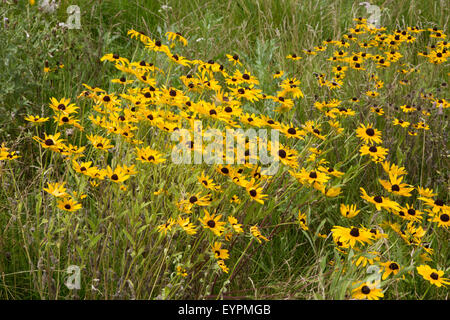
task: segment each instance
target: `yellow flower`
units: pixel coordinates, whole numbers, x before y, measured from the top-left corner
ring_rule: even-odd
[[[203,228],[211,230],[215,235],[219,236],[223,233],[224,229],[224,226],[225,222],[220,221],[223,215],[219,215],[215,216],[215,214],[210,215],[208,211],[204,209],[205,214],[203,218],[199,218],[199,221],[203,224]]]
[[[41,123],[45,122],[49,120],[49,118],[47,117],[44,118],[37,115],[27,115],[24,119],[27,121],[35,123]]]
[[[196,228],[194,224],[190,222],[190,218],[188,217],[184,218],[180,216],[178,216],[177,221],[178,225],[189,235],[193,235],[197,233],[197,232]]]
[[[427,265],[421,265],[416,268],[418,273],[426,280],[427,280],[432,284],[436,285],[438,287],[444,286],[450,284],[450,283],[449,279],[445,278],[443,278],[444,272],[445,271],[434,269]]]
[[[384,272],[382,276],[382,280],[385,280],[391,273],[394,275],[395,275],[400,271],[400,267],[397,262],[392,261],[388,261],[379,265],[383,266],[385,271]]]
[[[243,232],[242,225],[243,224],[239,224],[237,219],[233,216],[229,216],[228,218],[228,222],[229,222],[233,229],[236,233],[241,233]]]
[[[359,300],[363,299],[374,300],[378,300],[383,297],[384,297],[384,295],[381,289],[376,287],[376,285],[368,283],[362,283],[361,285],[356,288],[352,290],[352,297]]]
[[[340,211],[341,215],[347,218],[352,218],[356,216],[356,215],[361,211],[356,209],[356,205],[352,204],[353,205],[349,205],[341,204],[340,207]]]
[[[65,211],[72,212],[76,211],[82,208],[82,205],[75,200],[71,198],[65,198],[62,200],[58,201],[58,208]]]
[[[345,245],[350,245],[353,249],[357,242],[362,244],[367,243],[371,243],[373,236],[369,231],[364,228],[352,227],[348,228],[339,226],[334,226],[331,231],[333,232],[333,237],[340,241]]]
[[[48,183],[48,184],[47,188],[43,188],[43,190],[54,196],[58,198],[67,196],[66,189],[64,186],[65,184],[65,182],[60,183],[56,182],[54,183]]]
[[[299,209],[298,218],[297,216],[298,222],[299,224],[302,229],[306,231],[309,229],[307,225],[306,216],[306,214],[302,213]]]
[[[222,249],[222,243],[218,242],[214,242],[214,243],[215,244],[211,245],[211,249],[216,259],[218,259],[225,260],[229,258],[229,253],[227,249]]]
[[[173,218],[169,218],[166,223],[162,224],[157,227],[158,232],[159,232],[164,235],[166,235],[168,231],[170,231],[175,223],[175,220]]]
[[[270,241],[266,237],[262,235],[257,226],[256,225],[251,227],[250,226],[250,231],[252,235],[256,238],[259,243],[263,242],[260,240]]]

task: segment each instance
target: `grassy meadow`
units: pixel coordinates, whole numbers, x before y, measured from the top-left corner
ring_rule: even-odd
[[[355,1],[245,0],[95,0],[62,0],[53,13],[42,10],[40,1],[0,1],[0,244],[0,299],[427,299],[448,300],[450,277],[448,181],[449,34],[449,8],[445,0],[372,1],[380,10],[379,26],[371,25],[369,9]],[[231,129],[267,129],[268,138],[257,138],[258,144],[266,144],[279,165],[274,175],[264,173],[265,162],[250,152],[252,141],[244,138],[245,155],[232,151],[243,163],[174,163],[172,155],[175,146],[182,146],[194,157],[225,146],[225,141],[207,144],[213,128],[221,138]],[[58,25],[68,21],[67,9],[72,5],[80,7],[80,30]],[[276,129],[280,136],[278,145],[269,133]],[[194,138],[202,132],[203,146]]]

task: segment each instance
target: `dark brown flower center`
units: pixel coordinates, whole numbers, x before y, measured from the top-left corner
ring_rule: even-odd
[[[398,270],[399,268],[398,264],[393,262],[393,263],[390,264],[389,267],[391,270]]]
[[[430,276],[433,280],[437,280],[439,277],[439,275],[437,273],[433,272],[430,274]]]
[[[366,131],[366,134],[369,136],[374,136],[375,134],[375,133],[374,129],[370,128],[369,127]]]
[[[361,288],[361,292],[366,295],[368,295],[371,291],[369,287],[368,286],[364,286]]]
[[[310,178],[315,179],[317,178],[317,173],[313,171],[313,173],[312,171],[309,175]]]
[[[355,227],[351,229],[350,234],[351,236],[355,237],[359,237],[360,233],[359,234],[359,229]]]

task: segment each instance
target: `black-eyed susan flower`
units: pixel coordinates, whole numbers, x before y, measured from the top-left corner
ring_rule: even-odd
[[[383,275],[382,276],[382,280],[384,280],[391,274],[395,275],[400,271],[400,267],[398,263],[393,261],[386,261],[388,262],[380,263],[380,264],[384,269]]]
[[[130,177],[131,176],[127,174],[126,170],[124,170],[122,166],[118,165],[114,170],[108,165],[105,173],[108,178],[115,183],[121,183],[129,179]]]
[[[65,198],[61,200],[59,200],[57,205],[59,209],[69,212],[74,212],[80,210],[82,207],[82,205],[72,198]]]
[[[62,197],[66,197],[68,195],[66,191],[68,190],[63,186],[65,185],[65,181],[61,183],[57,182],[53,183],[49,183],[47,184],[47,188],[43,188],[43,190],[54,196],[58,198]]]
[[[223,243],[215,241],[214,244],[211,245],[211,251],[213,252],[214,256],[216,259],[225,260],[229,258],[229,251],[226,249],[222,249],[222,244]]]
[[[366,244],[371,243],[373,236],[369,231],[364,228],[352,227],[348,228],[340,226],[334,226],[331,231],[332,231],[334,237],[343,243],[348,244],[351,248],[355,247],[356,243]]]
[[[119,63],[123,65],[127,65],[129,62],[129,60],[127,58],[121,57],[116,53],[107,53],[109,54],[105,54],[100,60],[102,62],[106,60],[107,61],[113,62],[115,63]]]
[[[384,160],[388,152],[388,149],[384,148],[384,147],[372,145],[372,146],[367,145],[363,145],[360,149],[360,152],[361,156],[368,155],[370,156],[372,161],[376,162],[380,162]]]
[[[303,126],[303,127],[306,131],[312,134],[316,137],[322,140],[325,140],[325,136],[322,135],[321,129],[321,125],[312,120],[307,120]]]
[[[186,38],[179,32],[166,32],[165,34],[170,42],[171,41],[177,40],[179,41],[184,45],[182,46],[187,46],[188,44],[188,42]]]
[[[388,235],[386,233],[385,234],[381,228],[377,228],[376,227],[369,229],[369,231],[373,236],[375,241],[379,240],[380,239],[384,239],[388,238]]]
[[[261,243],[263,242],[260,240],[269,241],[269,239],[262,235],[257,225],[255,225],[250,227],[250,231],[253,237],[255,237],[258,242]]]
[[[230,200],[231,204],[232,203],[240,204],[241,202],[241,201],[237,195],[233,195]]]
[[[169,218],[166,222],[158,226],[157,227],[157,231],[161,234],[166,235],[172,228],[175,224],[176,223],[174,219],[173,218]]]
[[[241,63],[238,55],[236,54],[232,55],[228,54],[226,54],[226,56],[231,63],[233,63],[233,65],[240,64],[238,65],[242,65],[242,63]]]
[[[450,212],[448,211],[444,212],[439,212],[427,220],[429,221],[437,223],[438,226],[444,228],[448,229],[450,226]]]
[[[379,299],[384,297],[384,295],[381,289],[376,287],[376,285],[369,283],[363,283],[356,288],[352,290],[352,297],[355,299],[361,300],[365,299],[372,300],[379,300]]]
[[[10,161],[20,157],[20,156],[17,155],[16,151],[9,151],[9,147],[8,149],[4,144],[2,144],[0,150],[0,161],[6,160]]]
[[[88,135],[86,136],[87,138],[94,147],[95,148],[99,150],[106,151],[115,147],[111,144],[109,139],[98,135],[95,135],[91,134],[93,135]]]
[[[410,197],[411,195],[411,191],[415,188],[405,183],[402,183],[403,177],[404,176],[398,176],[400,175],[390,173],[389,176],[389,181],[383,180],[384,179],[379,179],[380,184],[389,192],[395,195]]]
[[[191,195],[189,195],[188,199],[184,200],[185,203],[190,206],[196,205],[201,206],[210,206],[208,205],[212,202],[211,195],[209,194],[202,196],[200,191],[198,193]]]
[[[74,105],[76,104],[70,103],[70,99],[63,98],[59,100],[57,100],[57,99],[53,97],[49,100],[51,101],[50,108],[51,108],[57,113],[70,114],[75,113],[78,108],[78,107]]]
[[[290,54],[287,56],[285,57],[288,59],[296,61],[302,59],[302,57],[297,55],[298,54],[293,53],[291,54]]]
[[[307,223],[307,218],[305,213],[302,213],[299,209],[299,212],[297,216],[297,220],[301,228],[306,231],[309,229]]]
[[[373,265],[375,261],[378,261],[379,259],[378,252],[367,252],[369,253],[361,254],[358,257],[357,255],[357,259],[352,259],[352,264],[355,264],[358,268],[359,266],[363,267],[366,267],[369,263],[369,265]]]
[[[27,115],[24,119],[27,121],[34,123],[42,123],[47,121],[50,119],[47,117],[41,117],[38,115]]]
[[[122,76],[122,77],[114,79],[111,80],[112,83],[116,83],[124,85],[130,84],[134,82],[134,80],[130,79],[125,78],[127,77]]]
[[[382,132],[377,129],[373,128],[372,124],[367,125],[361,124],[359,128],[356,129],[356,135],[361,139],[367,144],[378,144],[382,143],[381,137],[381,133]]]
[[[424,279],[428,281],[432,284],[438,287],[449,285],[450,283],[449,279],[443,277],[444,275],[444,271],[435,269],[427,265],[421,265],[417,267],[416,266],[417,271]]]
[[[273,79],[281,78],[283,76],[284,72],[285,71],[280,70],[276,72],[273,74]]]
[[[380,116],[384,115],[384,111],[382,107],[374,106],[372,106],[370,110],[372,112]]]
[[[215,214],[210,215],[210,214],[205,208],[204,210],[204,217],[199,219],[205,229],[209,229],[211,231],[217,236],[221,236],[225,229],[224,227],[225,223],[225,222],[221,221],[222,215],[220,214],[216,216]]]
[[[428,188],[417,187],[417,190],[420,196],[428,198],[431,198],[437,195],[432,189]]]
[[[226,265],[224,261],[224,260],[219,259],[218,261],[217,259],[217,263],[220,268],[223,272],[227,273],[229,272],[229,268]]]
[[[59,133],[57,133],[53,135],[47,135],[47,133],[44,133],[44,139],[39,138],[38,136],[34,136],[33,139],[38,142],[39,142],[42,147],[48,149],[55,151],[61,148],[62,148],[63,143],[64,139],[60,139],[61,133],[57,132]]]
[[[410,104],[406,104],[401,106],[400,107],[400,108],[403,112],[408,113],[412,112],[417,110],[418,109]]]
[[[253,200],[261,204],[264,204],[264,200],[267,196],[267,195],[262,193],[263,191],[263,187],[259,187],[261,186],[254,180],[256,179],[250,179],[252,180],[248,183],[247,183],[245,187],[247,192],[251,198]]]
[[[215,183],[214,182],[212,178],[210,178],[207,174],[206,176],[204,171],[203,171],[200,176],[197,177],[198,180],[201,185],[207,189],[214,190],[220,190],[221,186]]]
[[[438,199],[434,200],[431,198],[423,197],[419,197],[418,199],[424,202],[426,206],[431,207],[431,209],[433,213],[437,213],[441,211],[443,212],[447,212],[450,208],[449,206],[445,204],[445,203],[442,199]]]
[[[395,211],[399,211],[400,207],[398,203],[387,198],[379,195],[373,196],[369,196],[365,190],[364,188],[360,187],[361,194],[361,198],[375,205],[375,206],[377,210],[381,210],[383,208],[389,211],[393,210]]]
[[[96,167],[92,167],[92,161],[82,162],[80,163],[74,160],[72,162],[72,166],[75,171],[86,175],[90,175],[90,171],[91,173],[96,170],[98,169]]]
[[[157,151],[152,149],[149,147],[141,147],[143,148],[136,147],[136,156],[137,154],[136,160],[138,160],[144,163],[150,163],[157,164],[162,163],[166,161],[166,159],[162,157],[162,154]]]
[[[188,274],[186,268],[181,265],[178,265],[176,268],[177,275],[183,277],[183,278],[188,276]]]
[[[404,128],[408,127],[411,124],[408,122],[400,119],[394,118],[393,122],[392,120],[393,125],[400,126]]]
[[[407,173],[406,169],[395,164],[394,163],[392,164],[388,161],[384,161],[382,164],[383,169],[387,174],[392,175],[399,176],[407,174]]]
[[[178,216],[177,221],[178,225],[189,235],[195,235],[197,232],[196,227],[191,221],[190,223],[190,218],[188,217],[183,218],[182,216]]]
[[[318,170],[314,170],[308,171],[304,168],[301,168],[300,172],[294,174],[294,175],[301,183],[306,184],[312,185],[316,183],[319,184],[325,184],[330,178],[327,174]]]
[[[352,218],[356,216],[360,211],[361,210],[357,210],[356,205],[352,204],[352,205],[341,204],[340,207],[340,211],[341,215],[347,218]]]
[[[233,216],[228,216],[228,221],[233,229],[235,233],[242,233],[243,231],[242,224],[239,224],[237,219]]]
[[[84,129],[79,123],[79,120],[74,118],[73,116],[60,113],[60,114],[53,116],[54,122],[58,124],[60,126],[68,125],[72,125],[76,127],[81,130],[85,130]]]

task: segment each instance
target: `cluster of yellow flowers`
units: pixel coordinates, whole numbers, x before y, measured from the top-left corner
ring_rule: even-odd
[[[329,39],[313,49],[304,50],[305,58],[294,52],[286,57],[294,63],[302,59],[314,59],[331,51],[329,62],[331,74],[315,74],[319,89],[326,89],[326,99],[312,104],[318,113],[317,118],[301,124],[293,118],[304,97],[299,79],[281,69],[273,74],[274,81],[279,81],[273,94],[264,93],[256,76],[242,66],[242,61],[237,54],[227,56],[232,71],[216,61],[191,60],[171,50],[179,45],[187,46],[188,42],[180,33],[167,32],[168,45],[132,29],[127,33],[142,42],[154,61],[162,55],[167,67],[144,60],[132,61],[113,53],[106,54],[101,60],[111,62],[123,75],[110,81],[122,87],[115,93],[84,84],[85,90],[77,98],[92,103],[92,108],[85,117],[90,121],[89,131],[84,119],[74,117],[80,108],[68,99],[51,99],[50,108],[54,111],[55,133],[33,137],[42,148],[61,154],[62,159],[69,159],[73,171],[88,179],[93,189],[109,181],[119,185],[121,190],[128,190],[126,183],[152,165],[159,165],[162,171],[171,166],[165,155],[176,146],[166,140],[151,144],[157,132],[165,137],[182,129],[189,130],[188,138],[179,139],[192,151],[204,155],[206,147],[197,145],[194,138],[195,133],[207,136],[207,130],[196,131],[194,121],[202,121],[225,137],[223,129],[266,128],[279,131],[282,136],[276,157],[300,188],[308,189],[319,197],[335,198],[342,194],[344,186],[349,179],[342,162],[334,165],[326,159],[327,147],[335,140],[355,133],[362,143],[354,149],[362,158],[371,157],[363,166],[381,166],[387,177],[378,180],[382,193],[371,194],[361,187],[361,199],[371,205],[364,210],[355,204],[341,203],[339,209],[344,222],[369,212],[388,214],[380,226],[370,219],[371,227],[334,225],[330,234],[338,251],[346,256],[352,249],[360,256],[354,262],[357,266],[378,263],[384,270],[383,279],[401,272],[401,266],[375,251],[363,252],[363,246],[378,241],[387,241],[391,238],[383,227],[388,227],[408,244],[426,252],[420,258],[428,262],[433,252],[425,239],[432,237],[421,222],[427,221],[445,229],[449,227],[449,207],[430,190],[405,183],[406,170],[387,160],[389,149],[383,145],[382,130],[375,128],[378,121],[361,123],[356,130],[345,129],[344,121],[357,115],[358,103],[362,100],[369,106],[367,114],[388,119],[385,124],[409,129],[408,134],[412,136],[430,128],[425,119],[434,112],[408,102],[385,115],[385,107],[380,105],[384,87],[383,79],[377,72],[396,67],[403,85],[410,85],[409,75],[419,73],[418,67],[400,63],[404,55],[399,51],[410,44],[425,30],[414,28],[387,33],[385,29],[369,27],[364,19],[356,19],[357,24],[340,40]],[[213,172],[202,171],[197,177],[200,191],[186,193],[174,202],[178,212],[156,228],[162,237],[178,229],[190,236],[196,235],[200,227],[209,232],[211,253],[221,271],[230,272],[224,261],[231,257],[224,245],[235,234],[244,234],[244,229],[236,217],[218,211],[218,203],[225,198],[233,205],[240,206],[243,199],[238,192],[231,191],[236,186],[244,190],[245,198],[263,205],[270,197],[264,190],[275,178],[261,173],[261,166],[251,162],[250,146],[247,140],[242,165],[213,164]],[[82,209],[81,201],[87,195],[66,192],[65,182],[49,182],[46,191],[58,199],[58,208],[64,211],[78,211]],[[431,29],[431,38],[438,41],[419,55],[427,57],[429,64],[438,65],[447,62],[449,45],[442,30]],[[358,73],[367,80],[365,89],[356,96],[338,99],[347,85],[348,73]],[[353,297],[375,299],[383,296],[381,290],[363,282],[353,290]],[[70,144],[59,130],[69,126],[84,133],[90,145]],[[446,284],[442,272],[421,266],[417,271],[433,284]],[[422,102],[444,110],[450,104],[443,98],[421,93]],[[248,227],[249,235],[260,243],[268,241],[256,224]],[[304,232],[313,232],[307,214],[299,212],[297,222]],[[28,115],[25,120],[38,124],[48,121],[48,117]],[[2,146],[0,160],[16,158],[15,154]],[[418,191],[421,211],[417,202],[402,203],[411,196],[414,190]],[[267,112],[258,114],[249,105],[262,104]],[[184,278],[189,273],[183,265],[177,265],[177,273]],[[134,161],[120,156],[124,150],[133,156]],[[166,191],[161,188],[153,194],[165,196]],[[269,149],[274,149],[274,141],[268,140]],[[226,176],[230,187],[221,179]]]

